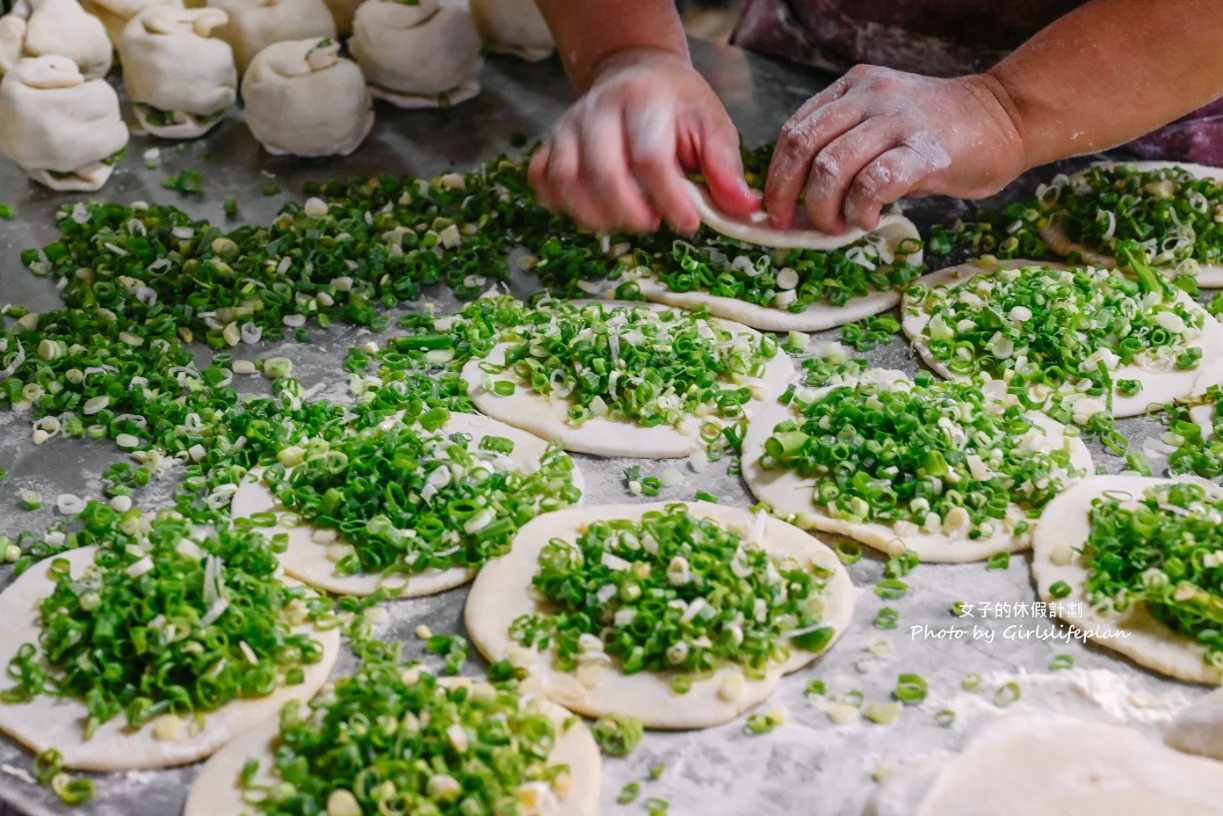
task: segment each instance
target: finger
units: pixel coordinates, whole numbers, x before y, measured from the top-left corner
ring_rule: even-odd
[[[593,229],[601,228],[601,215],[598,207],[592,199],[581,175],[580,150],[577,134],[570,128],[561,128],[554,133],[551,154],[547,168],[548,185],[559,209],[570,216],[581,225]]]
[[[761,197],[747,184],[738,143],[738,135],[730,121],[726,121],[725,126],[717,123],[709,125],[702,129],[698,151],[700,169],[714,200],[722,210],[734,215],[746,216],[760,209]]]
[[[928,175],[937,171],[921,153],[906,145],[901,145],[882,154],[860,171],[851,185],[846,198],[844,212],[849,222],[865,230],[875,230],[878,226],[883,208],[909,194],[920,186]]]
[[[632,232],[646,232],[656,228],[659,218],[648,204],[640,188],[631,174],[627,144],[620,110],[614,115],[588,116],[581,122],[582,179],[600,210],[602,225],[607,228],[622,228]]]
[[[844,205],[850,186],[861,170],[876,158],[898,144],[900,140],[898,124],[883,117],[873,117],[830,142],[814,159],[806,188],[805,211],[812,224],[828,234],[838,234],[845,231]]]
[[[847,99],[843,98],[823,106],[801,121],[789,123],[783,129],[773,155],[765,188],[765,208],[772,218],[775,226],[784,229],[789,227],[793,220],[799,194],[806,182],[815,156],[830,142],[861,123],[865,115],[861,106]]]
[[[677,232],[684,235],[694,233],[700,224],[699,215],[683,183],[685,178],[677,156],[677,135],[673,109],[647,103],[640,109],[626,111],[626,118],[631,164],[635,176],[660,215]]]
[[[557,204],[549,183],[548,174],[548,168],[552,151],[552,145],[550,141],[542,146],[532,157],[528,169],[528,180],[535,193],[538,204],[547,209],[555,209]]]

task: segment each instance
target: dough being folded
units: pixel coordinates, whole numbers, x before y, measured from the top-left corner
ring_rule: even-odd
[[[245,101],[247,122],[252,132],[270,154],[311,157],[352,154],[367,136],[374,122],[373,104],[357,64],[339,56],[339,44],[333,38],[278,42],[260,52],[242,81],[242,95]]]
[[[146,130],[163,138],[197,139],[223,121],[225,111],[236,101],[238,78],[231,47],[214,35],[215,30],[227,22],[227,13],[218,9],[185,10],[168,7],[155,7],[142,13],[128,24],[121,42],[121,54],[127,91],[135,106],[136,115]]]
[[[482,64],[480,37],[468,11],[454,6],[439,6],[438,0],[421,0],[417,5],[406,5],[396,0],[369,0],[356,11],[353,35],[349,47],[370,84],[373,95],[404,108],[446,107],[471,99],[479,93],[478,75]]]
[[[216,35],[228,43],[233,50],[235,60],[239,73],[246,73],[257,55],[268,46],[282,42],[335,37],[337,33],[336,23],[323,0],[207,0],[208,7],[220,9],[228,13],[228,23],[219,29]]]
[[[17,0],[9,14],[0,19],[0,77],[13,69],[22,57],[61,56],[74,61],[86,80],[101,78],[106,75],[112,64],[112,47],[103,23],[90,14],[75,0]]]
[[[491,51],[513,55],[528,61],[539,61],[549,56],[555,49],[555,42],[544,18],[533,0],[470,0],[470,8],[478,30]]]
[[[23,59],[0,81],[0,152],[20,166],[35,180],[57,191],[95,191],[101,188],[113,173],[113,166],[107,162],[126,146],[129,132],[121,117],[118,96],[111,86],[101,79],[86,80],[71,59],[57,55]]]
[[[125,28],[130,21],[144,11],[155,6],[168,6],[174,8],[182,8],[184,4],[183,0],[80,0],[86,11],[96,16],[103,24],[110,40],[116,49],[119,47]]]

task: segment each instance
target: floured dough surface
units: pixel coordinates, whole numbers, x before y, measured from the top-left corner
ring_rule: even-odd
[[[476,570],[459,567],[444,570],[430,569],[410,575],[395,575],[384,579],[381,575],[366,573],[347,575],[335,573],[336,564],[326,556],[331,543],[321,544],[314,540],[315,531],[326,529],[304,521],[296,527],[286,527],[280,524],[265,530],[265,535],[288,534],[288,548],[278,557],[286,573],[309,585],[335,594],[364,596],[372,594],[380,588],[403,589],[395,597],[410,598],[436,594],[465,584],[475,578]],[[536,466],[548,444],[532,434],[480,415],[453,413],[440,431],[447,434],[462,433],[471,435],[470,447],[475,448],[485,436],[501,436],[511,440],[515,447],[509,456],[521,470]],[[271,491],[260,479],[261,469],[255,469],[243,482],[232,502],[232,517],[241,518],[264,512],[294,512],[279,506]],[[585,487],[580,470],[575,466],[571,472],[574,486],[585,493]],[[343,537],[332,543],[344,543]]]
[[[771,506],[775,512],[786,516],[807,514],[816,530],[846,536],[892,556],[900,555],[906,549],[915,552],[923,562],[961,563],[986,559],[995,553],[1024,551],[1030,547],[1030,534],[1021,537],[1000,528],[992,536],[970,539],[966,528],[953,534],[913,532],[898,533],[893,524],[871,523],[854,523],[830,517],[813,503],[814,478],[804,478],[791,469],[781,468],[764,469],[759,463],[765,444],[779,423],[797,417],[791,406],[773,402],[750,422],[743,444],[743,476],[751,492],[758,500]],[[1045,431],[1051,447],[1060,447],[1065,443],[1064,426],[1034,410],[1026,415],[1028,420]],[[1093,468],[1090,452],[1080,439],[1071,439],[1071,463],[1078,469],[1091,473]],[[887,382],[909,379],[902,371],[870,370],[862,376]]]
[[[270,773],[280,741],[279,718],[272,717],[216,754],[203,768],[193,784],[182,816],[243,816],[257,812],[243,802],[241,789],[237,783],[244,764],[252,758],[259,762],[260,770],[254,780],[254,784],[266,784],[278,779]],[[548,765],[567,765],[574,784],[572,792],[554,809],[548,811],[549,816],[597,816],[602,782],[602,759],[592,734],[583,722],[572,723],[566,731],[563,726],[571,713],[548,700],[539,700],[542,709],[557,726],[558,740],[548,759]],[[472,684],[471,678],[440,678],[438,684],[449,687]]]
[[[717,417],[686,416],[677,427],[665,426],[644,427],[632,422],[593,417],[576,427],[567,420],[571,401],[548,395],[538,394],[507,372],[495,377],[515,380],[517,385],[514,394],[502,396],[484,388],[482,362],[502,366],[510,343],[501,343],[494,347],[487,357],[468,361],[461,374],[468,385],[468,392],[478,410],[492,417],[548,440],[561,440],[568,451],[611,457],[629,457],[659,459],[684,457],[703,447],[699,429],[703,422],[716,421]],[[794,370],[793,361],[780,349],[767,363],[763,378],[755,382],[761,389],[744,407],[745,416],[750,417],[770,401],[783,393]],[[758,333],[740,324],[720,319],[719,324],[727,330],[758,337]]]
[[[1223,682],[1223,673],[1205,662],[1206,649],[1193,638],[1177,633],[1150,615],[1142,604],[1132,604],[1124,614],[1108,609],[1093,609],[1085,598],[1085,585],[1089,575],[1078,551],[1089,538],[1091,502],[1106,495],[1124,500],[1130,497],[1140,500],[1148,488],[1176,481],[1135,476],[1095,476],[1077,483],[1047,505],[1037,526],[1033,542],[1033,572],[1041,600],[1060,605],[1062,619],[1085,632],[1098,645],[1112,649],[1155,671],[1184,681],[1215,684]],[[1060,580],[1073,590],[1066,598],[1054,598],[1049,588]],[[1070,604],[1081,605],[1081,612],[1075,615]]]
[[[1223,773],[1215,762],[1178,753],[1127,728],[1061,718],[1006,718],[988,727],[958,755],[944,760],[935,760],[894,775],[878,787],[865,814],[869,816],[1149,816],[1172,814],[1191,816],[1216,816],[1223,793]]]
[[[192,724],[183,721],[182,739],[160,740],[153,736],[153,722],[134,732],[129,731],[122,713],[98,728],[92,739],[85,740],[81,726],[88,715],[86,705],[77,699],[41,695],[28,702],[14,705],[0,704],[0,730],[36,753],[52,748],[60,750],[65,768],[98,771],[115,771],[162,768],[192,763],[208,756],[279,711],[286,701],[307,701],[321,688],[340,654],[340,630],[320,632],[308,624],[293,630],[297,633],[306,633],[323,645],[323,657],[318,663],[302,666],[306,681],[296,686],[280,686],[265,698],[234,700],[206,716],[202,730],[193,734]],[[6,666],[24,643],[37,643],[41,630],[36,604],[54,591],[55,583],[47,575],[47,562],[38,562],[0,594],[0,665]],[[80,576],[93,562],[97,547],[86,547],[57,556],[69,560],[72,576]]]
[[[1065,256],[1078,252],[1086,262],[1107,267],[1117,267],[1116,258],[1088,248],[1074,242],[1066,235],[1057,217],[1049,218],[1040,235],[1055,253]],[[1092,166],[1104,169],[1109,169],[1123,166],[1132,167],[1141,172],[1146,172],[1170,169],[1180,169],[1199,179],[1210,179],[1223,184],[1223,169],[1200,164],[1159,161],[1141,161],[1128,163],[1112,162],[1101,162]],[[1203,264],[1195,277],[1201,287],[1218,288],[1223,287],[1223,264]],[[1082,171],[1071,178],[1084,176],[1087,171]]]
[[[1219,690],[1204,698],[1180,713],[1170,725],[1165,733],[1165,743],[1180,751],[1210,758],[1223,762],[1223,690]]]
[[[742,671],[733,665],[720,668],[709,677],[695,678],[689,691],[681,696],[671,689],[671,673],[641,672],[627,676],[612,665],[605,669],[593,687],[587,687],[573,675],[553,668],[551,655],[531,653],[534,659],[528,684],[567,708],[592,717],[616,712],[638,717],[647,727],[662,729],[706,728],[728,722],[767,699],[782,677],[816,660],[818,654],[793,648],[788,662],[771,669],[763,680],[744,679],[743,693],[729,701],[718,694],[727,675]],[[464,618],[469,637],[489,661],[505,660],[514,649],[522,650],[509,635],[510,624],[520,616],[547,612],[547,605],[537,601],[531,589],[541,550],[554,538],[575,542],[584,526],[600,520],[621,519],[638,522],[646,512],[660,511],[671,502],[571,509],[538,517],[520,530],[510,554],[489,562],[479,575],[468,597]],[[817,539],[777,519],[767,518],[758,540],[765,551],[789,555],[802,563],[813,563],[833,573],[823,595],[825,606],[821,622],[837,630],[826,651],[845,630],[852,619],[855,590],[846,570],[834,553]],[[705,503],[690,503],[688,511],[746,535],[755,520],[748,510]]]
[[[1142,389],[1133,397],[1114,392],[1112,413],[1116,417],[1138,416],[1161,406],[1205,390],[1203,375],[1210,376],[1210,361],[1223,357],[1223,326],[1186,293],[1177,289],[1176,299],[1192,312],[1200,312],[1203,317],[1203,329],[1190,346],[1203,349],[1202,362],[1194,369],[1179,371],[1172,367],[1160,368],[1133,363],[1118,368],[1111,372],[1113,379],[1135,379],[1142,383]],[[969,382],[973,377],[952,373],[946,362],[934,356],[923,336],[932,315],[917,308],[906,295],[902,308],[902,328],[925,364],[941,376],[952,381]],[[999,268],[1020,268],[1035,267],[1066,270],[1066,265],[1020,260],[988,264],[968,263],[942,269],[919,278],[915,283],[930,289],[941,287],[953,289],[981,274]]]
[[[544,18],[534,0],[470,0],[469,5],[476,25],[484,41],[490,50],[497,53],[506,53],[531,62],[546,59],[555,49],[555,42]]]

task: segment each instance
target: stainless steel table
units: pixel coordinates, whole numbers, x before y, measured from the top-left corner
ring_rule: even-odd
[[[948,614],[953,602],[1030,602],[1035,599],[1025,558],[1016,557],[1007,572],[987,572],[983,565],[921,566],[909,576],[910,592],[902,601],[881,602],[869,588],[881,576],[881,559],[868,556],[851,569],[860,590],[855,627],[823,661],[785,682],[773,701],[788,711],[791,722],[766,737],[747,736],[740,722],[703,732],[650,735],[631,759],[607,761],[603,798],[606,813],[644,813],[642,805],[617,806],[614,798],[626,782],[643,781],[643,795],[669,799],[674,814],[851,816],[860,812],[877,770],[924,754],[957,749],[975,725],[994,716],[993,688],[1017,678],[1025,694],[1017,709],[1054,710],[1154,727],[1200,691],[1157,678],[1103,652],[1049,637],[1065,637],[1057,622],[1028,615],[955,618]],[[350,159],[314,162],[270,157],[259,148],[240,121],[229,121],[216,133],[180,152],[172,145],[134,137],[127,159],[100,198],[170,203],[223,224],[222,201],[232,194],[241,202],[238,222],[267,222],[304,181],[386,173],[430,176],[511,150],[511,134],[539,139],[575,96],[556,59],[532,65],[495,57],[485,66],[481,96],[452,110],[408,113],[379,104],[377,125],[366,144]],[[11,474],[0,490],[0,534],[42,529],[53,520],[53,500],[33,514],[20,509],[17,490],[33,487],[49,499],[62,492],[99,496],[101,472],[124,455],[110,443],[56,440],[40,448],[31,444],[28,417],[0,412],[0,462]],[[771,140],[790,113],[828,78],[745,54],[737,49],[693,42],[694,57],[750,144]],[[34,187],[9,163],[0,163],[0,202],[16,205],[18,218],[0,225],[0,300],[47,311],[60,305],[51,281],[32,277],[19,261],[19,250],[54,240],[54,211],[75,198]],[[75,812],[92,816],[169,816],[179,812],[197,768],[99,776],[96,800]],[[930,697],[891,726],[835,725],[805,698],[807,681],[822,677],[831,693],[861,688],[868,700],[887,700],[900,672],[921,672],[931,683]],[[365,330],[337,327],[306,345],[282,343],[259,353],[288,355],[312,398],[348,400],[342,363],[346,349],[372,338]],[[462,589],[435,598],[395,602],[378,636],[406,640],[405,655],[422,658],[424,649],[411,633],[423,621],[436,632],[461,632]],[[0,736],[0,816],[44,816],[67,811],[50,791],[23,782],[10,771],[29,768],[30,755]],[[685,484],[664,491],[663,498],[690,499],[699,488],[741,507],[753,502],[738,478],[727,475],[725,460],[698,475],[685,470]],[[590,502],[629,501],[621,473],[631,462],[577,457],[586,475]],[[920,225],[968,216],[974,209],[959,201],[930,198],[907,208]],[[159,183],[184,168],[198,168],[204,176],[204,197],[184,199]],[[880,365],[917,370],[902,340],[865,355]],[[173,477],[146,487],[136,501],[148,509],[172,504]],[[1153,420],[1133,420],[1119,424],[1136,447],[1162,431]],[[900,628],[887,633],[870,627],[877,610],[891,604],[901,613]],[[986,694],[961,693],[959,678],[969,671],[986,675]],[[1054,673],[1047,670],[1052,654],[1074,654],[1080,668]],[[1166,705],[1138,709],[1126,703],[1129,692],[1141,689]],[[944,708],[958,711],[953,728],[938,728],[933,715]],[[1002,198],[1030,196],[1037,178],[1025,178]],[[436,290],[426,297],[441,309],[455,306],[452,296]],[[649,783],[646,769],[664,760],[669,767],[661,780]],[[516,295],[530,292],[535,283],[520,275],[509,284]],[[1096,448],[1099,460],[1115,472],[1122,462]],[[144,152],[160,149],[156,170],[146,170]],[[669,463],[643,463],[647,476],[674,466]],[[957,640],[933,635],[949,628],[966,630]],[[267,198],[260,192],[274,183],[284,192]],[[1,568],[0,588],[11,580],[11,568]],[[353,660],[345,656],[336,672],[350,672]],[[829,331],[811,345],[837,338]]]

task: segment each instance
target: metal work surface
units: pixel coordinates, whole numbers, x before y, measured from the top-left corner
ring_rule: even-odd
[[[1159,678],[1103,651],[1084,647],[1053,619],[1032,614],[1034,595],[1027,558],[1015,557],[1007,571],[987,571],[984,564],[920,566],[906,578],[910,593],[900,601],[882,601],[871,591],[884,562],[870,553],[850,570],[859,588],[854,626],[824,659],[784,681],[770,703],[786,710],[790,722],[767,736],[746,735],[742,720],[704,732],[651,733],[629,760],[606,759],[603,799],[605,813],[645,813],[641,801],[653,795],[670,801],[672,814],[851,816],[862,812],[876,769],[959,748],[977,726],[1002,713],[992,702],[996,688],[1014,679],[1024,696],[1006,712],[1055,711],[1154,729],[1203,690]],[[215,134],[180,151],[164,142],[156,170],[147,170],[144,155],[154,140],[134,137],[126,160],[100,199],[169,203],[223,225],[222,201],[232,194],[240,203],[239,223],[267,223],[305,180],[388,173],[433,176],[510,150],[511,133],[538,140],[575,96],[556,59],[533,65],[496,57],[484,67],[482,95],[449,111],[401,112],[379,104],[377,125],[365,145],[350,159],[316,162],[271,157],[260,149],[241,122],[229,121]],[[37,448],[31,443],[29,417],[6,410],[0,413],[0,461],[10,473],[0,490],[0,534],[45,529],[55,516],[53,499],[37,512],[20,510],[19,489],[37,489],[48,499],[64,492],[99,497],[103,470],[126,456],[109,441],[56,440]],[[822,76],[768,62],[733,48],[694,43],[694,59],[726,104],[748,143],[768,142],[798,105],[828,81]],[[0,300],[45,310],[60,306],[52,281],[33,277],[20,263],[19,252],[55,239],[54,212],[77,197],[55,194],[29,183],[13,165],[0,162],[0,202],[16,205],[17,220],[0,223]],[[75,812],[99,816],[171,816],[179,813],[198,766],[173,770],[97,776],[97,798]],[[345,350],[377,338],[369,331],[339,327],[314,333],[314,343],[264,343],[250,348],[249,357],[287,355],[309,398],[348,401]],[[899,673],[920,672],[931,684],[927,701],[905,709],[893,725],[835,724],[804,695],[809,680],[823,679],[831,695],[859,688],[868,702],[889,700]],[[393,602],[375,637],[405,640],[405,657],[425,658],[423,645],[412,633],[421,622],[437,633],[460,632],[465,589],[430,598]],[[54,794],[18,778],[30,768],[30,755],[0,736],[0,816],[46,816],[67,811]],[[644,476],[678,467],[686,481],[663,491],[662,499],[691,500],[699,488],[720,497],[724,504],[746,507],[754,502],[725,459],[696,474],[684,463],[642,462]],[[633,461],[576,456],[588,484],[588,504],[630,501],[622,473]],[[970,215],[974,208],[957,201],[930,198],[905,208],[921,227]],[[161,187],[162,178],[194,167],[204,174],[204,197],[187,199]],[[1135,449],[1149,448],[1164,433],[1160,423],[1137,418],[1117,423]],[[903,339],[864,355],[878,366],[917,370]],[[176,470],[137,494],[137,504],[151,510],[171,504]],[[1046,168],[1008,189],[1007,199],[1026,197],[1055,170]],[[900,626],[888,632],[871,627],[877,611],[885,605],[900,611]],[[642,782],[642,799],[627,807],[614,803],[621,788],[630,781]],[[452,296],[438,289],[412,308],[433,302],[440,314],[457,306]],[[1076,669],[1050,672],[1050,659],[1061,652],[1075,657]],[[510,291],[525,297],[537,284],[517,271]],[[977,693],[961,691],[961,677],[971,671],[985,676]],[[1094,446],[1096,461],[1116,473],[1124,462]],[[949,611],[957,600],[976,606],[971,617],[954,618]],[[937,726],[934,715],[947,708],[957,713],[952,728]],[[648,768],[664,761],[668,769],[659,781],[649,781]],[[815,337],[811,349],[838,338],[834,330]],[[350,673],[354,660],[346,652],[335,672]],[[267,389],[268,380],[250,377],[245,390]],[[0,588],[11,580],[11,568],[0,568]],[[261,192],[276,183],[284,192],[266,198]],[[466,673],[483,668],[473,651]],[[200,344],[196,361],[208,360],[211,352]],[[984,602],[1006,606],[981,611]]]

